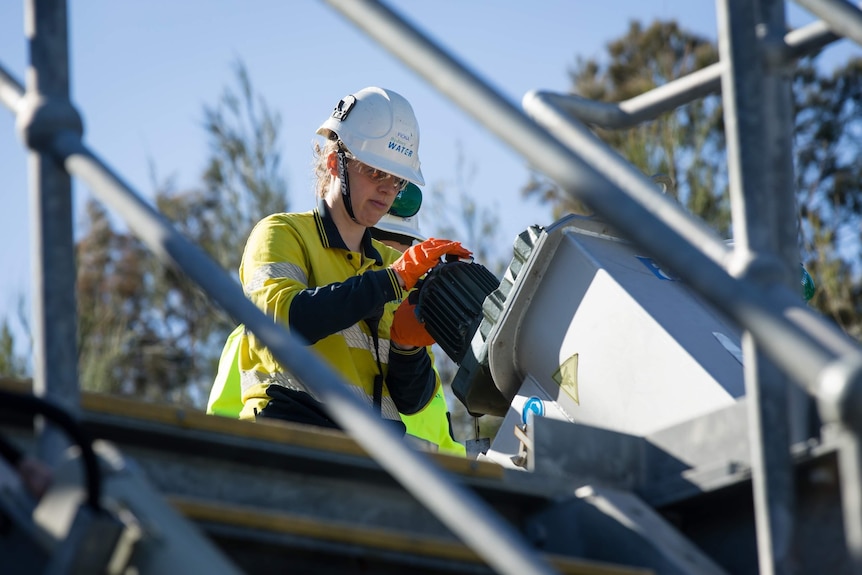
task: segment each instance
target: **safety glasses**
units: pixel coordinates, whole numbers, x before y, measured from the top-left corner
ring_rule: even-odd
[[[399,178],[389,173],[370,166],[356,159],[351,159],[350,164],[362,175],[369,178],[374,182],[379,184],[391,178],[395,187],[400,191],[404,190],[408,183],[406,179]]]
[[[422,193],[419,187],[412,183],[408,182],[404,188],[398,193],[389,211],[392,216],[407,218],[416,215],[421,207],[422,201]]]

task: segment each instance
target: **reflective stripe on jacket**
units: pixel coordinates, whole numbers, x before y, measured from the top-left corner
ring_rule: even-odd
[[[415,413],[427,404],[433,393],[434,375],[426,349],[403,351],[390,349],[389,331],[394,310],[405,295],[390,265],[402,254],[373,240],[366,230],[361,252],[351,252],[343,242],[325,204],[321,202],[314,212],[274,214],[260,221],[249,235],[239,272],[240,280],[248,297],[271,317],[304,340],[370,404],[374,390],[374,380],[381,368],[384,379],[381,412],[384,417],[397,420],[400,413]],[[251,419],[270,401],[265,389],[270,385],[279,385],[313,393],[284,371],[266,347],[250,331],[240,335],[239,362],[243,407],[240,418]],[[369,319],[378,317],[376,346],[369,325],[375,325]]]
[[[434,396],[425,408],[413,415],[402,415],[401,418],[406,426],[408,435],[422,440],[431,446],[429,450],[459,456],[466,456],[466,447],[453,438],[448,407],[438,374],[435,368],[436,387]],[[241,395],[241,381],[239,367],[240,338],[245,328],[240,325],[228,336],[221,355],[217,374],[210,392],[207,408],[207,413],[235,419],[239,418],[243,407]]]

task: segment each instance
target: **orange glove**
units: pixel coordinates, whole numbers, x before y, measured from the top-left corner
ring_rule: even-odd
[[[391,265],[392,269],[396,271],[405,284],[405,289],[409,290],[413,288],[418,280],[437,264],[443,255],[450,254],[460,258],[470,257],[473,253],[461,246],[460,242],[430,238],[429,239],[407,249],[398,260]]]
[[[393,342],[402,345],[409,345],[417,347],[425,347],[431,345],[435,342],[434,338],[429,334],[425,327],[418,319],[415,305],[405,299],[399,306],[395,312],[390,331],[390,337]]]

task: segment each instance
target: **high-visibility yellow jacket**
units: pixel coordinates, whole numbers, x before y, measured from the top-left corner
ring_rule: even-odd
[[[431,445],[430,451],[434,451],[459,456],[466,456],[466,447],[454,439],[451,423],[451,417],[439,377],[435,370],[437,385],[434,396],[425,408],[416,414],[400,416],[406,427],[408,436],[416,437]]]
[[[431,446],[430,450],[457,456],[466,456],[465,446],[454,439],[449,411],[438,373],[435,368],[436,389],[434,395],[426,407],[414,415],[402,415],[401,419],[406,425],[407,435],[418,438]],[[207,413],[235,419],[239,417],[243,407],[241,392],[239,365],[239,346],[245,326],[240,325],[228,336],[220,358],[217,374],[210,392],[207,408]]]
[[[374,378],[382,372],[384,379],[381,401],[381,416],[399,421],[400,413],[410,414],[421,410],[433,396],[436,380],[426,348],[404,351],[390,347],[389,333],[394,311],[405,295],[390,265],[402,254],[374,240],[367,231],[361,243],[361,252],[353,252],[346,247],[323,201],[313,212],[275,214],[262,219],[251,231],[238,273],[246,295],[272,318],[303,339],[348,382],[357,395],[371,403],[374,392]],[[243,331],[239,338],[239,367],[243,406],[240,419],[252,419],[270,402],[266,390],[273,384],[315,395],[281,367],[269,350],[250,332]]]
[[[206,410],[208,414],[238,419],[243,407],[239,366],[239,350],[241,339],[244,329],[244,325],[238,325],[227,338],[221,354],[215,379],[211,388]]]

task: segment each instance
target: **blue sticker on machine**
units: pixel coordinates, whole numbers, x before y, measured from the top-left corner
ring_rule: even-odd
[[[532,396],[526,400],[522,410],[522,422],[526,425],[528,422],[528,414],[532,413],[538,416],[544,416],[544,405],[541,399],[535,396]]]
[[[660,280],[671,281],[679,281],[679,278],[661,269],[657,263],[651,258],[643,256],[635,256],[642,264]]]

